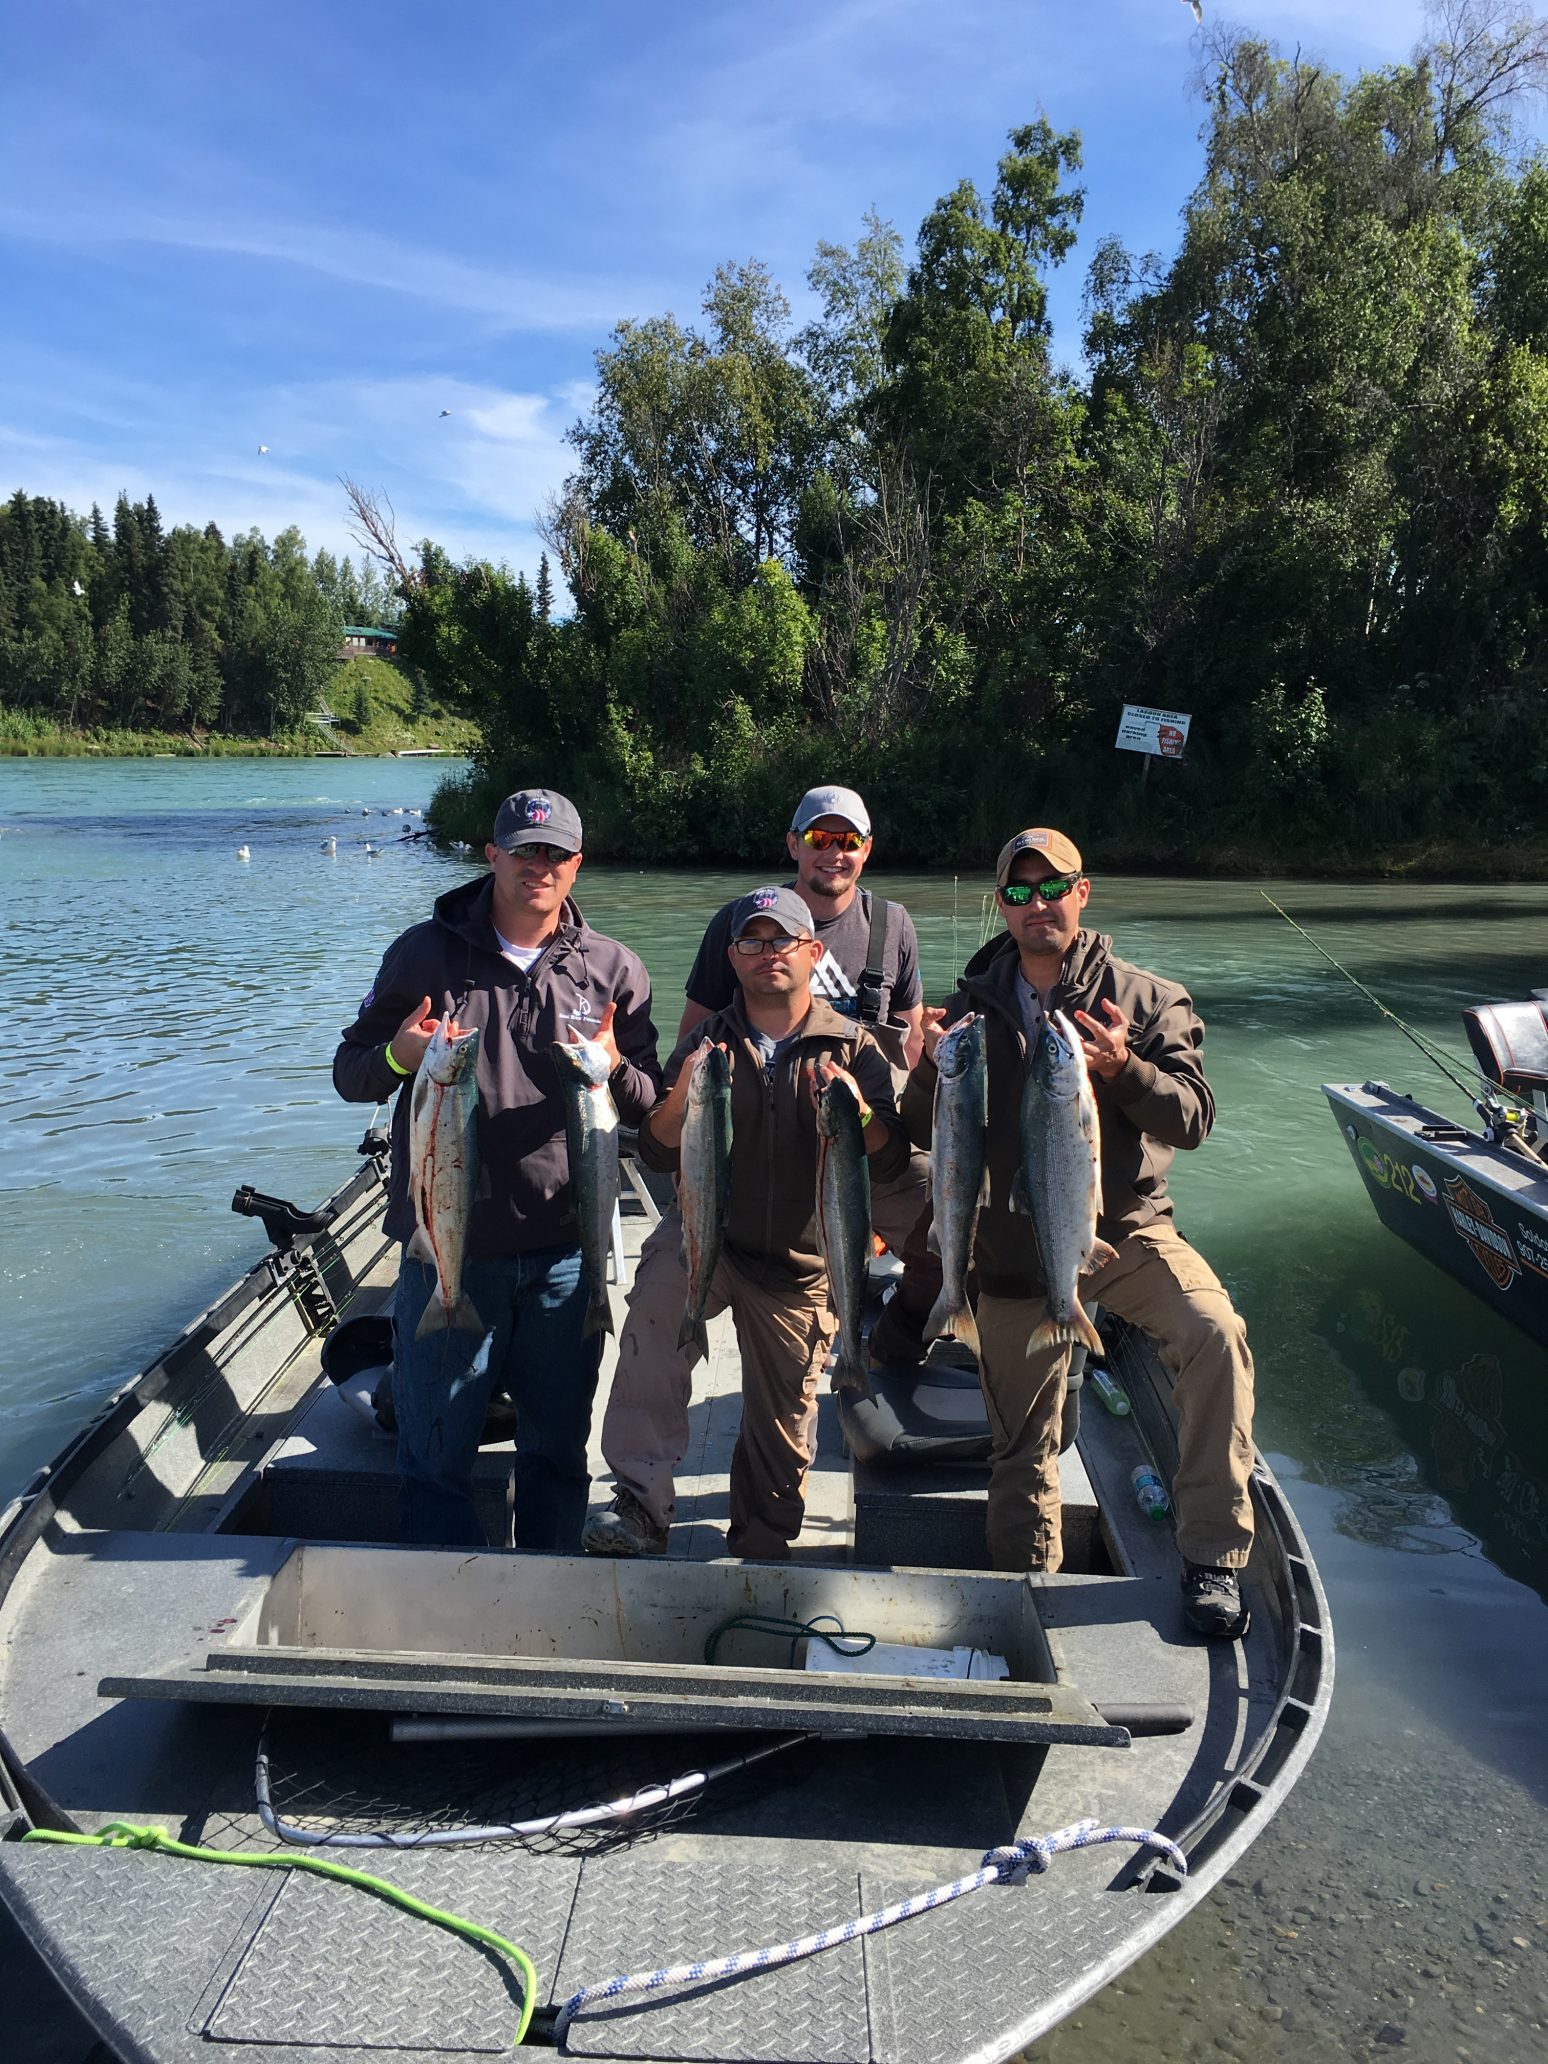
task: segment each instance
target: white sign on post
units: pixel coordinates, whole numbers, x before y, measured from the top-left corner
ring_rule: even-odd
[[[1180,759],[1183,755],[1191,719],[1191,714],[1125,704],[1116,740],[1116,748],[1138,751],[1157,757]]]

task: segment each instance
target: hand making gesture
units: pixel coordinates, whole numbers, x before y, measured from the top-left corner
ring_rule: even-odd
[[[1109,1021],[1104,1026],[1088,1013],[1077,1010],[1073,1014],[1076,1021],[1090,1036],[1082,1041],[1082,1048],[1089,1070],[1104,1081],[1113,1081],[1121,1072],[1128,1062],[1127,1022],[1122,1011],[1111,1000],[1102,999],[1102,1007]]]

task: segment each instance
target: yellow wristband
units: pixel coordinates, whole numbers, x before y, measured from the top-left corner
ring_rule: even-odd
[[[384,1056],[390,1069],[398,1076],[406,1078],[414,1071],[399,1064],[393,1053],[390,1040],[384,1045]]]

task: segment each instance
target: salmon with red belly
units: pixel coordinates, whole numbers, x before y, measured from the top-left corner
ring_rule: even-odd
[[[477,1057],[481,1038],[477,1029],[448,1038],[444,1019],[439,1022],[413,1081],[410,1117],[410,1186],[418,1225],[406,1252],[428,1263],[436,1273],[436,1287],[417,1328],[416,1338],[451,1327],[481,1334],[488,1330],[461,1287],[471,1205],[479,1182]]]

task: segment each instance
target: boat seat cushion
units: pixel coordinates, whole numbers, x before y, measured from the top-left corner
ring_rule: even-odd
[[[1538,1000],[1480,1005],[1466,1009],[1462,1015],[1473,1054],[1486,1078],[1508,1089],[1523,1093],[1548,1089],[1548,1007]]]

